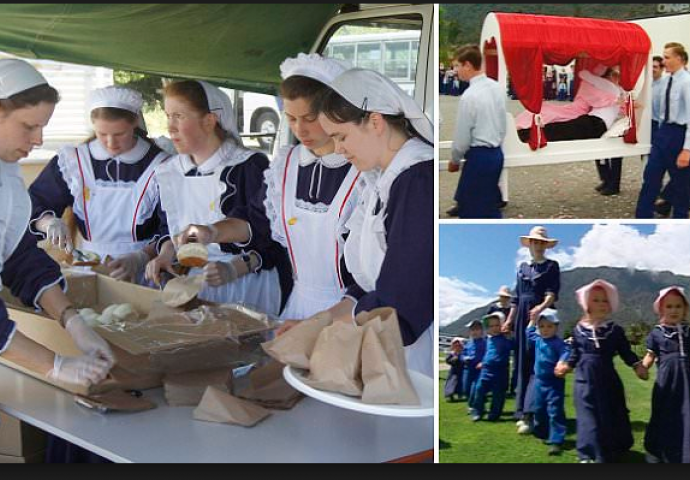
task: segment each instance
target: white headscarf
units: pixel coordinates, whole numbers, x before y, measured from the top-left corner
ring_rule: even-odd
[[[131,112],[137,115],[139,120],[138,126],[143,130],[147,132],[142,110],[144,102],[142,95],[137,91],[127,88],[115,86],[108,86],[108,87],[97,89],[92,92],[89,99],[89,111],[91,112],[96,109],[101,108],[115,108]]]
[[[47,85],[48,83],[44,76],[26,61],[18,59],[0,59],[0,100],[5,100],[17,94],[40,85]]]
[[[389,115],[404,115],[410,122],[414,128],[424,139],[433,144],[434,140],[433,125],[420,106],[394,82],[387,77],[373,70],[354,68],[344,72],[335,79],[330,86],[347,101],[354,106],[364,111],[373,112]]]
[[[234,109],[230,98],[218,88],[207,82],[197,80],[204,90],[208,101],[209,111],[217,117],[220,125],[239,145],[244,146],[236,122]]]
[[[304,76],[318,81],[326,85],[330,85],[337,77],[353,66],[346,62],[324,57],[316,53],[310,54],[301,53],[295,58],[288,58],[280,65],[281,79],[286,79],[293,76]]]

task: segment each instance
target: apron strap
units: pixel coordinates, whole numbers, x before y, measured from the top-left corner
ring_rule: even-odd
[[[81,178],[82,184],[82,196],[85,221],[86,230],[89,242],[92,240],[89,220],[88,216],[87,199],[87,187],[84,174],[81,160],[78,148],[75,148],[79,170]]]
[[[282,219],[289,252],[295,278],[297,277],[298,273],[288,227],[288,223],[286,219],[285,209],[286,199],[286,184],[292,155],[296,147],[293,147],[288,154],[283,177],[282,190],[282,198],[281,203]]]
[[[339,210],[338,217],[340,219],[342,215],[344,209],[359,179],[361,172],[358,172],[349,189],[341,205]],[[342,273],[340,267],[340,261],[339,242],[337,237],[336,239],[336,254],[335,258],[336,270],[339,283],[341,289],[344,288],[344,282],[342,277]]]
[[[131,228],[132,239],[135,243],[137,241],[136,232],[136,226],[138,215],[139,209],[143,200],[149,185],[155,173],[155,170],[153,170],[150,175],[142,191],[135,210],[132,222],[132,230]]]

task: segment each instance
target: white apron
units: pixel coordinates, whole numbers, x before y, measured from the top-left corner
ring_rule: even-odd
[[[418,140],[410,140],[403,146],[384,173],[368,172],[365,176],[367,186],[362,196],[362,201],[347,225],[351,232],[345,244],[345,259],[348,269],[359,286],[366,292],[374,291],[387,250],[385,223],[389,193],[394,180],[403,172],[414,165],[434,159],[433,148]],[[433,362],[433,324],[411,345],[405,347],[406,358],[409,369],[422,373],[430,377],[434,377]],[[383,205],[376,214],[375,211],[379,198]]]
[[[167,216],[170,235],[177,235],[186,229],[190,224],[210,225],[226,218],[221,209],[220,201],[226,187],[220,177],[226,167],[239,164],[246,160],[246,156],[222,160],[212,175],[195,177],[185,177],[181,155],[174,157],[159,168],[156,174],[160,190],[161,204]],[[263,270],[257,274],[250,273],[231,283],[217,287],[204,286],[198,298],[219,303],[242,303],[256,308],[265,313],[278,315],[280,310],[281,292],[277,269]],[[230,262],[235,255],[222,251],[219,244],[212,244],[208,246],[210,262]],[[189,275],[198,275],[203,273],[203,269],[192,269]],[[249,157],[255,152],[248,152]]]
[[[309,205],[301,206],[296,196],[300,164],[298,157],[299,150],[293,148],[287,157],[283,178],[283,186],[281,204],[281,217],[293,270],[294,285],[293,290],[281,318],[285,320],[302,320],[328,309],[342,300],[345,290],[340,267],[340,260],[343,250],[342,237],[338,234],[339,224],[343,211],[355,188],[359,175],[356,169],[352,166],[327,210],[314,208]]]
[[[4,263],[10,258],[21,241],[27,229],[31,214],[31,201],[20,173],[19,165],[15,163],[10,163],[0,160],[0,274],[3,270]],[[0,291],[3,287],[0,281]]]
[[[156,206],[156,202],[146,195],[149,188],[153,188],[152,184],[155,168],[166,158],[163,154],[158,156],[136,182],[126,182],[108,183],[96,180],[92,165],[88,144],[83,144],[76,148],[76,163],[80,183],[79,196],[74,206],[75,213],[84,219],[87,236],[82,245],[84,250],[95,252],[102,258],[109,256],[116,258],[142,249],[150,242],[146,241],[137,241],[136,234],[137,221],[141,218],[150,218]]]

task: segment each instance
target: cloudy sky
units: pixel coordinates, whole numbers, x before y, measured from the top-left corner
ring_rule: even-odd
[[[440,225],[440,277],[438,282],[439,296],[439,317],[441,325],[446,325],[465,313],[494,299],[495,293],[502,284],[513,288],[516,266],[521,262],[529,259],[529,251],[518,244],[519,235],[527,235],[532,225],[506,225],[485,224],[481,225]],[[563,271],[581,267],[618,267],[657,271],[667,271],[690,276],[690,225],[671,224],[655,225],[595,224],[544,224],[550,237],[559,239],[559,245],[548,253],[548,257],[559,262]]]

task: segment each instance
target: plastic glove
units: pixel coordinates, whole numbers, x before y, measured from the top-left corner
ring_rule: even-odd
[[[209,286],[216,287],[230,283],[238,278],[238,273],[235,267],[231,262],[227,263],[221,262],[209,262],[204,268],[204,280]]]
[[[69,253],[73,250],[73,243],[67,225],[59,218],[50,215],[45,216],[36,223],[36,227],[45,234],[47,239],[54,245],[63,250]]]
[[[105,379],[110,369],[110,367],[105,360],[95,357],[87,355],[79,357],[66,357],[59,355],[55,355],[54,365],[52,370],[48,373],[48,377],[54,380],[74,384],[88,386],[99,383]]]
[[[91,328],[79,314],[75,314],[66,321],[65,327],[72,337],[79,348],[88,355],[98,357],[104,360],[109,369],[115,364],[115,357],[107,343]]]
[[[110,274],[111,277],[117,280],[136,283],[138,277],[144,270],[150,258],[142,249],[133,253],[128,254],[118,258],[108,263],[107,267],[115,269]]]

